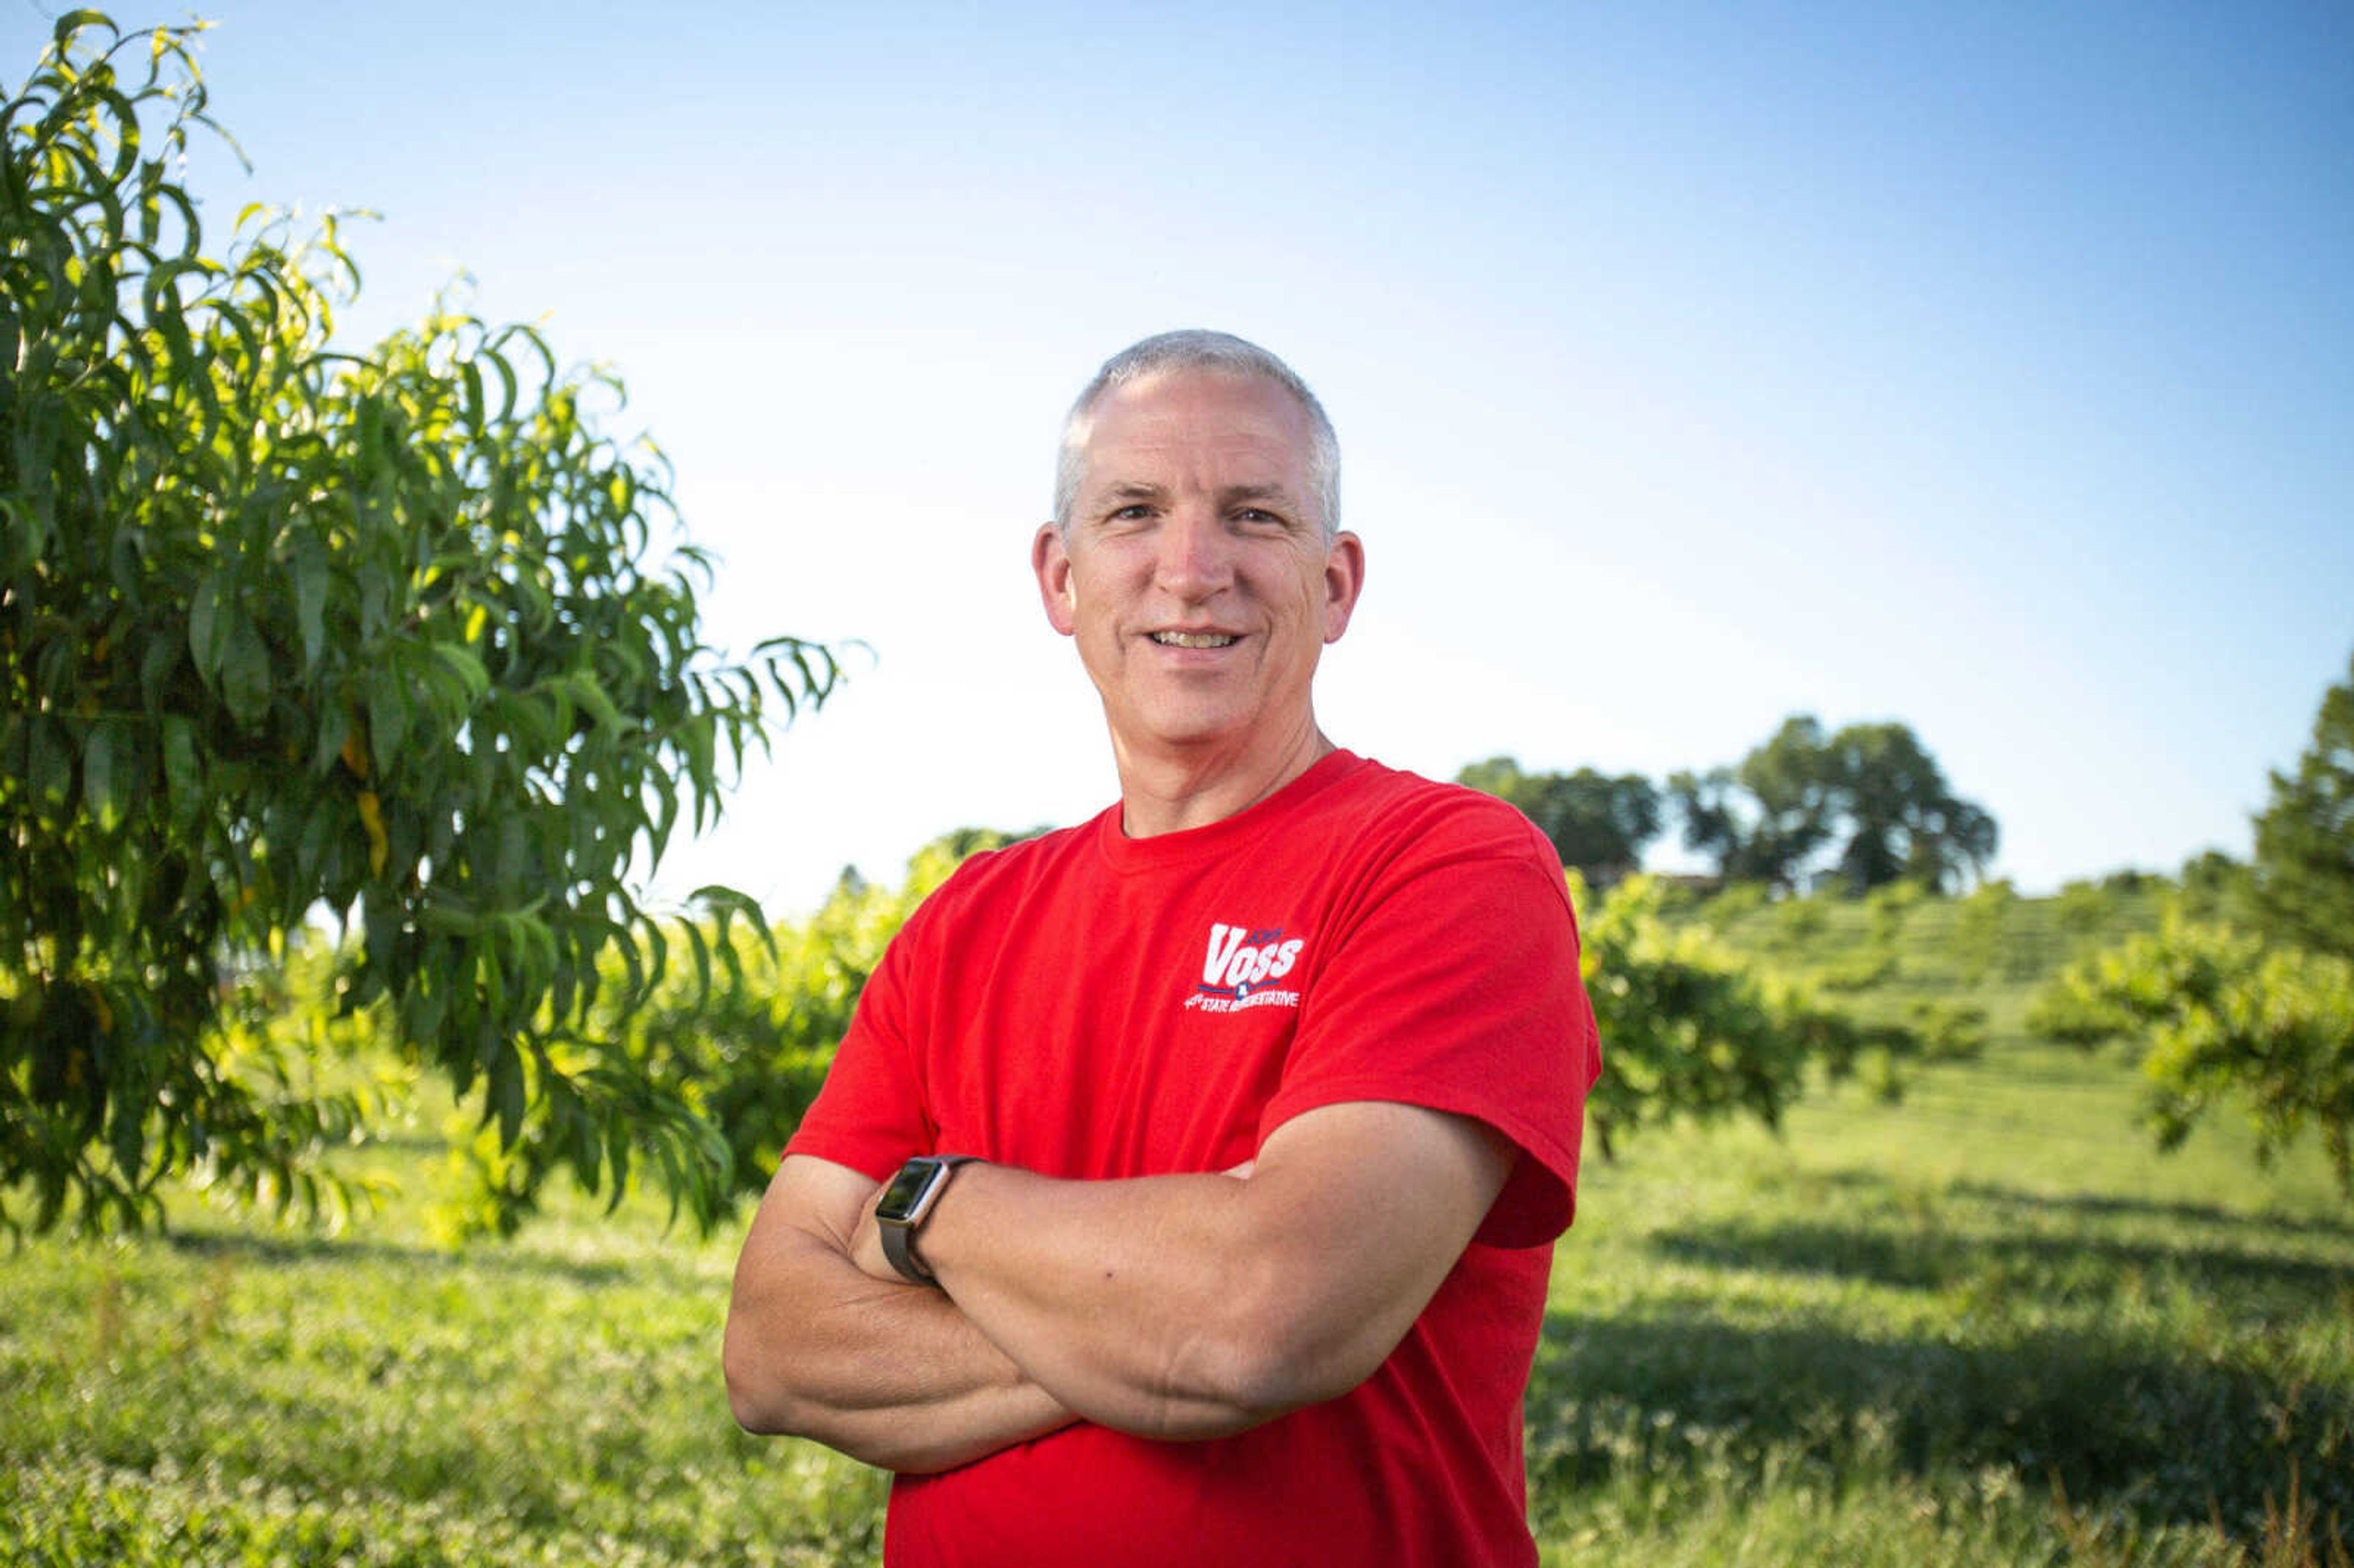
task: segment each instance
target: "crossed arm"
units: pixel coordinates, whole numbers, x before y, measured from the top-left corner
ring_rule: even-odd
[[[871,1214],[879,1188],[864,1174],[811,1157],[788,1157],[764,1200],[739,1259],[724,1351],[732,1407],[747,1429],[808,1436],[879,1467],[913,1472],[949,1468],[1081,1418],[1160,1439],[1221,1436],[1350,1391],[1379,1366],[1446,1278],[1503,1184],[1515,1151],[1500,1134],[1474,1119],[1391,1102],[1347,1102],[1305,1112],[1271,1133],[1247,1173],[1169,1176],[1112,1181],[1056,1181],[1000,1165],[961,1168],[924,1228],[920,1249],[941,1290],[903,1282],[883,1258]]]

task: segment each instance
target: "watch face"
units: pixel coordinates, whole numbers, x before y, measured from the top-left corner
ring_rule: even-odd
[[[876,1209],[876,1219],[881,1220],[904,1221],[907,1219],[914,1205],[939,1168],[929,1161],[911,1161],[902,1167],[887,1187]]]

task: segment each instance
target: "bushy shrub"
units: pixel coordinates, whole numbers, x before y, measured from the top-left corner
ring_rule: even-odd
[[[1898,1094],[1905,1064],[1965,1054],[1977,1047],[1976,1015],[1963,1012],[1925,1013],[1914,1024],[1866,1023],[1819,1001],[1808,988],[1764,970],[1729,952],[1705,928],[1672,928],[1659,917],[1659,890],[1653,879],[1638,876],[1622,883],[1596,906],[1575,878],[1572,885],[1584,916],[1581,967],[1605,1044],[1606,1069],[1587,1106],[1599,1147],[1607,1159],[1619,1139],[1641,1128],[1681,1118],[1702,1123],[1746,1114],[1774,1128],[1813,1075],[1835,1082],[1862,1074],[1885,1095]]]
[[[2089,1046],[2120,1039],[2137,1043],[2150,1087],[2149,1112],[2162,1147],[2177,1147],[2199,1121],[2230,1100],[2252,1111],[2259,1159],[2269,1159],[2309,1123],[2317,1127],[2342,1188],[2354,1199],[2354,961],[2264,942],[2255,936],[2169,913],[2159,930],[2081,960],[2063,972],[2037,1001],[2030,1025],[2047,1037]]]

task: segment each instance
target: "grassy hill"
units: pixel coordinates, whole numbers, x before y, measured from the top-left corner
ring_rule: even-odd
[[[1852,1086],[1802,1105],[1779,1138],[1749,1127],[1646,1135],[1587,1171],[1577,1226],[1558,1249],[1550,1320],[1528,1400],[1532,1509],[1547,1563],[2341,1563],[2354,1520],[2354,1217],[2310,1148],[2262,1172],[2236,1128],[2210,1128],[2162,1157],[2134,1120],[2139,1088],[2128,1065],[2027,1041],[2019,1022],[2041,974],[2068,951],[2157,918],[2154,895],[2094,893],[2011,904],[1993,925],[1956,902],[1718,906],[1699,910],[1735,948],[1812,975],[1865,1012],[1931,998],[1983,1008],[1989,1038],[1979,1060],[1925,1071],[1894,1106]],[[728,1421],[716,1359],[734,1233],[704,1243],[663,1231],[656,1206],[567,1203],[514,1243],[448,1254],[428,1241],[420,1171],[440,1148],[417,1140],[369,1152],[406,1193],[359,1234],[329,1240],[216,1213],[194,1192],[176,1196],[170,1237],[99,1244],[42,1240],[0,1257],[0,1563],[852,1563],[876,1560],[883,1482],[875,1473],[808,1445],[744,1438]]]

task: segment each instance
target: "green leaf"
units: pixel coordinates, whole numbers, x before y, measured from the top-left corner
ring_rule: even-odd
[[[81,8],[64,14],[54,25],[52,37],[57,49],[62,54],[76,32],[86,26],[101,26],[113,34],[116,30],[115,24],[103,12],[94,9]]]
[[[419,928],[430,932],[467,938],[474,937],[482,928],[481,918],[460,905],[454,896],[446,895],[419,911],[416,920]]]
[[[342,751],[350,734],[351,712],[341,701],[330,701],[323,706],[319,714],[315,741],[310,763],[310,771],[316,775],[325,775],[334,764]]]
[[[711,991],[711,965],[708,941],[698,921],[688,919],[680,922],[680,927],[688,941],[696,973],[696,987],[697,1006],[708,1001]]]
[[[93,725],[85,743],[82,770],[83,807],[103,832],[113,832],[123,820],[126,779],[121,777],[130,740],[122,726],[115,721],[101,721]]]
[[[574,702],[589,712],[597,723],[614,733],[624,733],[634,727],[626,720],[592,672],[583,670],[573,673],[563,684]]]
[[[189,652],[199,675],[209,687],[217,683],[227,649],[221,613],[225,585],[220,573],[215,570],[199,580],[191,601],[188,631]]]
[[[127,1177],[136,1183],[145,1164],[145,1117],[118,1098],[112,1109],[110,1144],[116,1162]]]
[[[329,568],[324,548],[315,535],[305,533],[297,537],[288,565],[294,587],[299,632],[302,646],[303,669],[306,673],[317,667],[323,649],[324,612],[329,585]]]
[[[489,362],[502,381],[502,402],[496,415],[497,420],[504,422],[512,417],[518,393],[518,384],[515,372],[504,356],[493,348],[485,350],[480,357]]]
[[[29,728],[27,762],[29,780],[37,796],[52,806],[64,807],[70,798],[72,784],[72,765],[64,736],[55,721],[37,716]]]
[[[471,358],[460,362],[457,367],[464,393],[462,411],[465,423],[477,433],[482,429],[486,417],[484,388],[478,366]]]
[[[252,620],[237,614],[228,633],[222,670],[222,696],[232,716],[242,726],[255,726],[267,715],[272,688],[269,652]]]
[[[379,664],[371,674],[367,699],[369,736],[376,772],[379,778],[389,774],[398,758],[408,726],[410,700],[407,685],[397,670],[388,663]]]
[[[432,654],[463,688],[468,707],[482,701],[490,690],[490,677],[482,662],[466,649],[449,643],[435,643],[432,648]]]
[[[502,1149],[512,1149],[520,1132],[525,1107],[525,1086],[519,1054],[512,1044],[503,1043],[490,1064],[491,1106],[497,1115]]]
[[[194,819],[205,804],[202,770],[198,757],[195,726],[185,715],[165,715],[161,726],[164,769],[174,819],[184,821]]]

